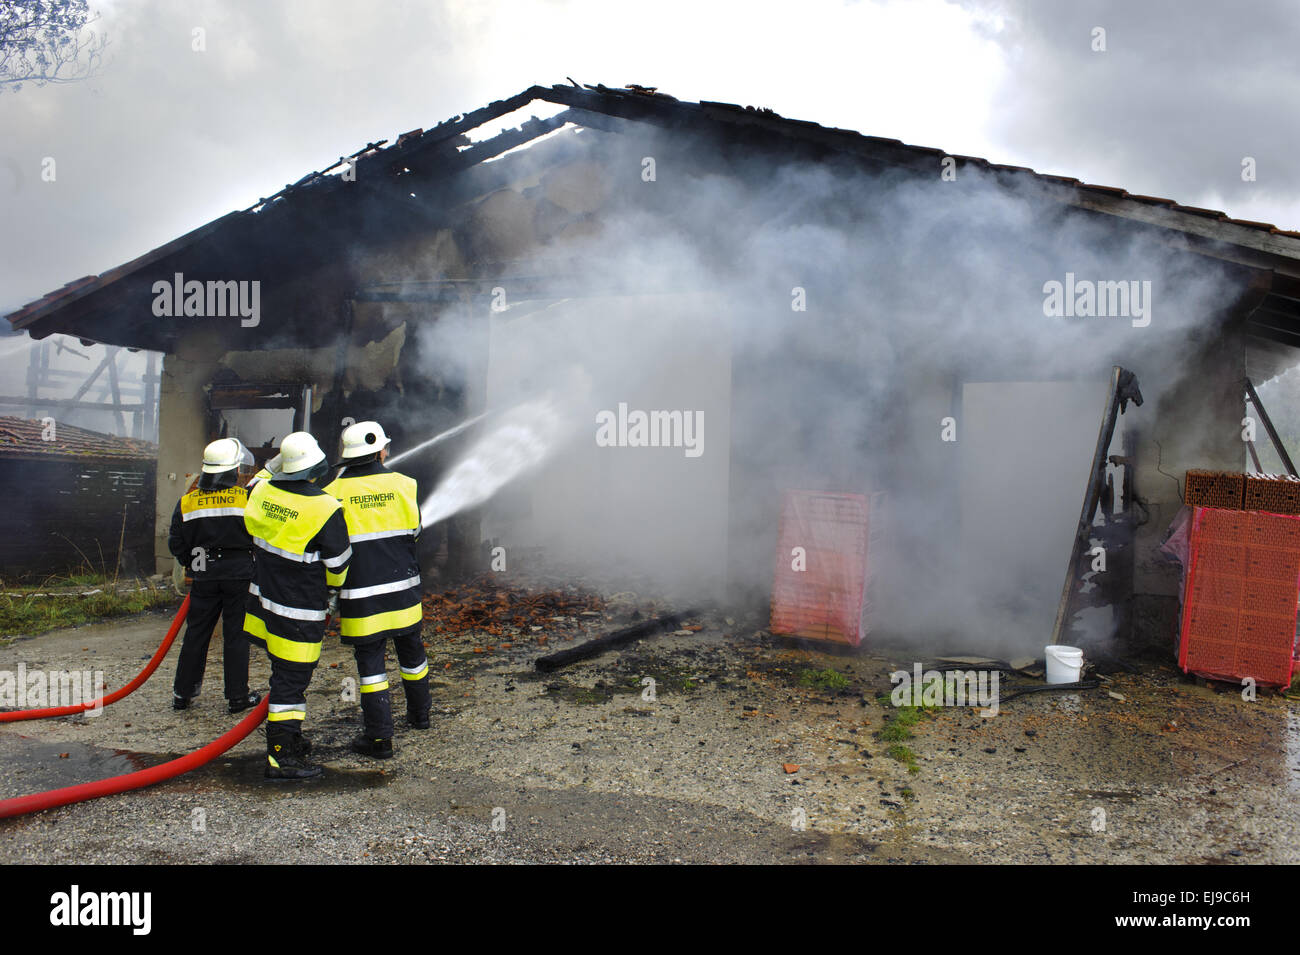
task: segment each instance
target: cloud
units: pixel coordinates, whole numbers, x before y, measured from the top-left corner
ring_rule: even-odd
[[[1300,44],[1300,22],[1289,0],[1258,0],[1229,5],[1203,0],[1132,3],[1116,0],[1064,2],[1029,0],[953,0],[989,25],[989,35],[1002,47],[1007,63],[987,132],[1007,161],[1190,204],[1225,210],[1233,217],[1273,222],[1283,228],[1300,228],[1300,157],[1292,115],[1300,90],[1300,70],[1294,52]],[[1259,171],[1255,182],[1242,182],[1242,158],[1254,157]],[[1094,51],[1094,29],[1104,29],[1105,52]]]

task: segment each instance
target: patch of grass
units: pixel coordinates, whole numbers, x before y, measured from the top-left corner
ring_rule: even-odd
[[[159,588],[150,588],[143,590],[118,591],[106,590],[90,595],[28,596],[6,593],[0,595],[0,633],[9,636],[20,634],[32,635],[59,628],[94,622],[108,618],[133,614],[175,603],[178,597],[171,591]]]
[[[801,686],[817,688],[834,691],[839,691],[845,689],[849,686],[849,680],[842,674],[832,668],[827,668],[820,671],[809,669],[804,670],[800,675],[798,681]]]
[[[892,722],[900,724],[909,727],[915,725],[920,719],[924,711],[922,708],[914,706],[899,707]]]
[[[916,754],[908,747],[900,743],[894,743],[887,748],[886,753],[888,757],[906,765],[910,774],[914,774],[919,772],[919,766],[916,760]]]
[[[899,742],[913,738],[911,730],[928,711],[927,707],[905,706],[895,709],[893,716],[885,725],[879,733],[880,739],[889,742]]]
[[[84,571],[69,576],[65,579],[56,578],[52,581],[55,585],[62,584],[72,587],[80,587],[91,588],[104,586],[112,582],[107,576],[101,573]]]
[[[925,708],[910,706],[896,708],[893,716],[878,733],[878,739],[891,744],[886,751],[886,755],[907,765],[909,773],[920,772],[915,753],[903,743],[915,737],[911,729],[929,711]]]
[[[879,737],[882,741],[889,742],[899,742],[913,738],[913,734],[908,727],[895,721],[891,721],[882,728],[879,733]]]

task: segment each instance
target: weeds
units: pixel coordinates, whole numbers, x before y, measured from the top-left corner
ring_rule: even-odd
[[[905,706],[896,709],[891,719],[883,726],[878,735],[881,740],[891,744],[886,751],[886,755],[907,766],[909,773],[919,772],[916,754],[903,742],[915,738],[912,729],[928,711],[925,707]]]
[[[132,614],[172,604],[177,599],[170,590],[150,587],[140,590],[119,591],[114,589],[104,589],[92,594],[69,592],[59,593],[57,589],[46,586],[36,593],[0,593],[0,643],[17,634],[37,634],[53,629],[93,622],[107,618]],[[110,587],[110,582],[95,574],[79,574],[66,579],[66,583],[78,588],[93,586]]]
[[[849,686],[849,680],[842,674],[832,668],[828,668],[820,671],[809,669],[803,671],[799,678],[799,685],[806,687],[813,687],[833,691],[839,691],[845,689]]]
[[[886,753],[887,756],[897,761],[906,765],[909,773],[914,774],[919,772],[919,765],[917,762],[916,754],[908,747],[900,743],[894,743],[887,748]]]

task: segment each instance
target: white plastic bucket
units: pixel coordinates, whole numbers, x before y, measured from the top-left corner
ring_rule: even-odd
[[[1083,653],[1080,648],[1060,645],[1050,645],[1045,647],[1046,672],[1046,680],[1050,685],[1079,682],[1083,663]]]

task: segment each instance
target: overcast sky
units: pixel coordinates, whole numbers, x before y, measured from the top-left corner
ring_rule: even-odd
[[[1293,0],[948,0],[614,2],[602,0],[103,0],[98,28],[110,36],[109,57],[90,81],[0,93],[0,310],[7,311],[79,276],[102,272],[233,209],[240,209],[367,143],[446,119],[537,83],[645,84],[686,100],[710,99],[769,107],[785,115],[1224,210],[1234,216],[1300,229],[1300,66],[1300,6]],[[1243,158],[1255,159],[1257,180],[1242,181]],[[41,180],[45,157],[55,159],[55,182]]]

